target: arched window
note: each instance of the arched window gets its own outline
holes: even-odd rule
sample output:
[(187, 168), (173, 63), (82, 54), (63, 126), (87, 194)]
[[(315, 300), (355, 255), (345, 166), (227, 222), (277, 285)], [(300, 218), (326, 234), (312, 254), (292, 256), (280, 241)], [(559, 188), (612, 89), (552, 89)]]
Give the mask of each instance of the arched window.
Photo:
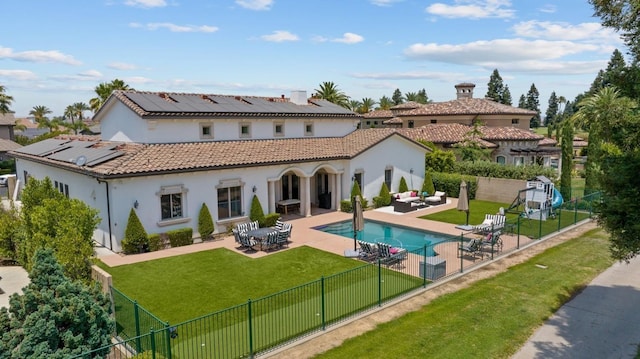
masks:
[(503, 165), (506, 163), (506, 159), (505, 156), (497, 156), (496, 160), (499, 164)]

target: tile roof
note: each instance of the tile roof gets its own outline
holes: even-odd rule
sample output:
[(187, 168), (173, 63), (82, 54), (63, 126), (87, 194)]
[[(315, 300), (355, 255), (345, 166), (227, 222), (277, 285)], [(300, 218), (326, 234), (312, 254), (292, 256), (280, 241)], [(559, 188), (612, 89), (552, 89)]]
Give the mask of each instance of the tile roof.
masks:
[[(410, 138), (417, 140), (423, 140), (437, 144), (452, 144), (462, 142), (467, 138), (467, 133), (471, 132), (474, 127), (461, 124), (429, 124), (418, 128), (406, 129), (397, 129), (404, 133)], [(498, 146), (492, 141), (540, 141), (545, 138), (540, 135), (514, 127), (479, 126), (479, 130), (482, 134), (480, 138), (477, 142), (482, 146), (489, 148), (494, 148)]]
[(393, 117), (393, 114), (391, 110), (376, 110), (369, 112), (362, 115), (363, 118), (389, 118)]
[(14, 114), (13, 112), (9, 112), (7, 113), (3, 113), (5, 114), (0, 113), (0, 125), (15, 125), (15, 121)]
[(23, 146), (13, 141), (5, 139), (0, 139), (0, 152), (6, 152), (18, 149), (22, 147)]
[(506, 105), (488, 99), (468, 98), (463, 98), (444, 102), (434, 102), (426, 104), (414, 109), (401, 112), (401, 115), (421, 116), (463, 115), (493, 115), (502, 114), (525, 115), (534, 116), (537, 112), (529, 110)]
[(119, 100), (138, 115), (144, 118), (161, 118), (168, 117), (175, 118), (212, 117), (328, 117), (351, 119), (361, 116), (349, 110), (322, 99), (310, 98), (305, 105), (298, 105), (285, 98), (275, 97), (237, 96), (206, 94), (128, 91), (114, 91), (105, 104), (98, 112), (94, 118), (98, 119), (100, 115), (111, 101)]
[(35, 122), (28, 118), (18, 118), (20, 119), (16, 119), (15, 124), (17, 125), (21, 125), (28, 129), (31, 128), (36, 129), (34, 128), (38, 128), (38, 123)]
[(409, 102), (402, 103), (391, 107), (391, 110), (402, 110), (419, 108), (426, 105), (413, 101), (407, 101)]
[[(165, 144), (118, 143), (105, 141), (98, 142), (94, 147), (118, 146), (114, 149), (124, 154), (91, 167), (84, 167), (83, 171), (88, 171), (104, 177), (125, 177), (172, 172), (190, 171), (259, 166), (275, 164), (344, 159), (352, 158), (381, 141), (393, 135), (409, 138), (393, 129), (378, 128), (357, 130), (344, 137), (324, 138), (302, 138), (200, 142)], [(77, 166), (68, 161), (58, 161), (25, 153), (28, 149), (23, 152), (12, 152), (15, 156), (78, 170)], [(95, 136), (60, 136), (56, 139), (95, 141)]]

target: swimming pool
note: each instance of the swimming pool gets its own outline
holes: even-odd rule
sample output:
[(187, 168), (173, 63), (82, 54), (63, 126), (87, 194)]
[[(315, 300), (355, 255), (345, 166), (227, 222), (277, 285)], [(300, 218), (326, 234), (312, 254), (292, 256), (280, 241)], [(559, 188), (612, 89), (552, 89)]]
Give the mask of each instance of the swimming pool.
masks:
[[(371, 243), (375, 243), (380, 242), (389, 244), (395, 247), (404, 248), (410, 251), (416, 250), (428, 246), (429, 256), (433, 251), (433, 245), (452, 239), (451, 236), (434, 232), (418, 230), (406, 227), (380, 222), (365, 219), (364, 230), (357, 233), (357, 239)], [(314, 229), (329, 233), (338, 235), (349, 238), (353, 238), (353, 228), (351, 220), (350, 220), (314, 227)]]

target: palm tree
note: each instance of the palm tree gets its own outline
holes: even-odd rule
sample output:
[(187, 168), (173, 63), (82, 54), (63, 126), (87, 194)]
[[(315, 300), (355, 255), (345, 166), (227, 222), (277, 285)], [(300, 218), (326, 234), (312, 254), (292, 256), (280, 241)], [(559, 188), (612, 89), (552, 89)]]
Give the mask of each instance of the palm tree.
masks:
[(5, 94), (5, 90), (6, 90), (4, 86), (0, 85), (0, 114), (4, 114), (10, 112), (10, 106), (13, 101), (13, 97)]
[(404, 96), (406, 101), (408, 102), (412, 101), (414, 102), (418, 102), (420, 97), (418, 93), (414, 92), (406, 92)]
[(352, 110), (350, 111), (358, 112), (362, 104), (360, 101), (356, 100), (349, 100), (348, 103), (348, 109)]
[(97, 97), (91, 99), (89, 103), (90, 104), (90, 108), (94, 113), (98, 111), (100, 107), (104, 104), (113, 91), (118, 90), (135, 90), (130, 87), (123, 81), (118, 79), (114, 79), (109, 83), (100, 83), (95, 89)]
[(316, 93), (315, 96), (333, 103), (346, 108), (349, 108), (349, 97), (340, 90), (338, 88), (333, 82), (323, 82), (319, 87), (319, 89), (315, 89)]
[(379, 104), (378, 109), (384, 110), (388, 110), (389, 109), (395, 105), (392, 99), (391, 99), (385, 95), (379, 99), (378, 104)]
[(28, 114), (34, 116), (35, 121), (38, 123), (38, 128), (48, 128), (51, 133), (58, 126), (51, 121), (50, 121), (47, 115), (53, 112), (48, 107), (40, 105), (32, 107), (34, 108)]
[(370, 112), (372, 110), (376, 103), (372, 98), (363, 98), (362, 101), (362, 105), (361, 105), (359, 113), (363, 114), (366, 113)]

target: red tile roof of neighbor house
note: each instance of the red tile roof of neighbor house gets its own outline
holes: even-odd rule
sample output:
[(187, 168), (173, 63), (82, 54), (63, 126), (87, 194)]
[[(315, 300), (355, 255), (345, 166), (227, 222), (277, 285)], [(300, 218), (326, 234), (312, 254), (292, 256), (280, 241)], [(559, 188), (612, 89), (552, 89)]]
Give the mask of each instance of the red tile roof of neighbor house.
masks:
[(377, 110), (371, 111), (362, 115), (363, 118), (390, 118), (394, 116), (392, 111), (390, 110), (379, 110), (381, 109)]
[(342, 107), (325, 100), (310, 97), (303, 105), (293, 103), (290, 99), (279, 97), (236, 96), (226, 95), (129, 91), (114, 91), (105, 104), (96, 114), (93, 118), (98, 118), (102, 111), (107, 108), (107, 104), (115, 99), (120, 101), (142, 118), (159, 118), (170, 117), (174, 119), (201, 117), (302, 117), (326, 117), (351, 119), (360, 117), (360, 115)]
[[(398, 129), (398, 131), (404, 132), (408, 137), (417, 140), (423, 140), (437, 144), (452, 144), (465, 141), (468, 137), (468, 133), (473, 130), (472, 126), (457, 124), (429, 124), (418, 128), (406, 129)], [(480, 126), (478, 129), (482, 135), (477, 141), (482, 147), (493, 148), (498, 146), (491, 141), (543, 141), (544, 137), (540, 135), (514, 127), (504, 127)], [(550, 145), (550, 143), (545, 143), (545, 145)]]
[[(381, 141), (391, 136), (399, 136), (411, 141), (408, 137), (392, 129), (359, 129), (344, 137), (326, 138), (303, 138), (199, 142), (182, 143), (154, 144), (120, 143), (102, 141), (92, 147), (118, 146), (113, 150), (122, 152), (122, 155), (91, 167), (80, 167), (69, 161), (59, 161), (26, 153), (28, 150), (12, 152), (15, 156), (56, 165), (78, 171), (91, 172), (103, 177), (125, 177), (172, 172), (205, 170), (270, 165), (275, 164), (344, 159), (352, 158)], [(95, 141), (96, 136), (60, 136), (56, 139)]]
[(13, 141), (5, 139), (0, 139), (0, 152), (6, 152), (18, 149), (22, 147), (23, 146)]
[(362, 115), (366, 118), (370, 117), (375, 118), (391, 118), (395, 116), (438, 116), (461, 115), (521, 115), (532, 116), (537, 115), (535, 111), (515, 107), (502, 104), (488, 99), (468, 98), (464, 98), (443, 102), (433, 102), (426, 104), (421, 104), (414, 102), (399, 105), (392, 107), (393, 112), (386, 110), (378, 110)]

